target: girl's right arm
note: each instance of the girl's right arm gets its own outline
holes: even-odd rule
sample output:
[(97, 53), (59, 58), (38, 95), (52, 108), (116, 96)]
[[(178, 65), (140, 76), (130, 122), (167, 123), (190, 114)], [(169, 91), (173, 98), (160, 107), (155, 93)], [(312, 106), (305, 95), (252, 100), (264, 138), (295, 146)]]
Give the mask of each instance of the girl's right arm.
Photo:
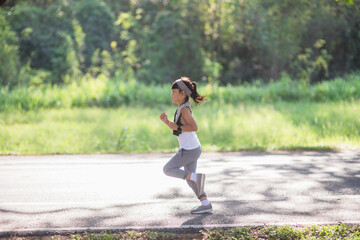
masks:
[(176, 123), (168, 120), (167, 115), (163, 112), (162, 114), (161, 112), (160, 119), (160, 120), (164, 122), (169, 128), (173, 130), (177, 130), (178, 127)]

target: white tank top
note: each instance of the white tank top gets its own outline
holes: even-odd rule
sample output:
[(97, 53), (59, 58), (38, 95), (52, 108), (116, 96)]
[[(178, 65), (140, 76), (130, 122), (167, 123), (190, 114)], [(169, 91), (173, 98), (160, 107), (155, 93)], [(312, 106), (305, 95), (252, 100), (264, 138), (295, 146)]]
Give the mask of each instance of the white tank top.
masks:
[(195, 131), (191, 132), (182, 132), (178, 137), (177, 136), (180, 147), (180, 149), (190, 150), (198, 148), (200, 145), (197, 135)]
[[(190, 150), (198, 148), (200, 146), (200, 142), (195, 131), (191, 131), (193, 132), (183, 132), (177, 136), (180, 147), (180, 149)], [(174, 122), (177, 123), (180, 117), (181, 109), (184, 107), (190, 107), (190, 102), (187, 102), (180, 106), (180, 107), (176, 112), (175, 116), (174, 117)]]

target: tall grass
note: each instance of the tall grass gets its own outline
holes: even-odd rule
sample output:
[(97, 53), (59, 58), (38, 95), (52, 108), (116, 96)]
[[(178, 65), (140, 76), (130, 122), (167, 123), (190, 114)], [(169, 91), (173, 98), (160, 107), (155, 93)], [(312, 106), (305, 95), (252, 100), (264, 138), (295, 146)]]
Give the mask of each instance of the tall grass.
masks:
[[(125, 106), (114, 109), (94, 108), (56, 109), (29, 111), (16, 111), (0, 113), (0, 154), (45, 154), (68, 153), (119, 153), (142, 152), (174, 152), (179, 147), (176, 137), (172, 135), (172, 131), (159, 120), (160, 112), (165, 111), (171, 119), (176, 105), (164, 107), (130, 107)], [(199, 125), (198, 136), (205, 151), (279, 150), (310, 149), (314, 150), (325, 149), (358, 149), (360, 145), (360, 105), (357, 101), (353, 103), (345, 102), (323, 103), (301, 102), (277, 102), (272, 104), (252, 103), (245, 103), (236, 105), (216, 104), (206, 104), (193, 108), (193, 114)]]
[[(139, 82), (129, 82), (104, 79), (84, 79), (66, 86), (49, 86), (45, 85), (27, 88), (21, 87), (10, 90), (6, 88), (0, 89), (0, 111), (21, 110), (34, 110), (46, 108), (63, 108), (86, 107), (98, 106), (99, 107), (115, 107), (131, 105), (154, 107), (160, 105), (167, 105), (171, 104), (170, 93), (170, 83), (165, 85), (149, 85)], [(316, 102), (339, 101), (355, 101), (360, 99), (360, 74), (350, 74), (343, 78), (339, 78), (309, 86), (305, 82), (293, 81), (288, 78), (284, 77), (279, 81), (268, 84), (264, 84), (257, 82), (240, 86), (224, 86), (208, 85), (200, 82), (200, 93), (207, 95), (210, 102), (226, 104), (238, 104), (244, 102), (268, 102), (291, 101), (312, 101)]]

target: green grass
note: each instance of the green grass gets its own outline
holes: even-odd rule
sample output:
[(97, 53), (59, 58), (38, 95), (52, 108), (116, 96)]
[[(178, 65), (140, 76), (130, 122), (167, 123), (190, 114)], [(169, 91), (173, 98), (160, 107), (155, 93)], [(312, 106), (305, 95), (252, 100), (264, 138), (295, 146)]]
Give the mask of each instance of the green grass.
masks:
[(157, 232), (145, 231), (147, 232), (128, 231), (124, 231), (126, 232), (116, 233), (106, 233), (94, 234), (94, 233), (76, 234), (72, 235), (68, 238), (71, 240), (111, 240), (120, 239), (133, 240), (137, 239), (142, 240), (158, 240), (156, 239), (166, 240), (179, 239), (176, 234), (172, 233)]
[[(245, 103), (236, 105), (204, 104), (192, 109), (199, 126), (198, 135), (205, 151), (233, 151), (254, 150), (258, 151), (289, 150), (336, 150), (359, 149), (360, 143), (360, 102), (340, 102), (324, 103), (302, 102), (277, 102), (275, 103)], [(160, 105), (156, 107), (132, 107), (106, 108), (43, 109), (35, 111), (7, 111), (0, 113), (0, 154), (26, 154), (97, 153), (175, 152), (178, 144), (170, 129), (159, 120), (159, 115), (163, 110), (172, 119), (177, 105), (168, 106)]]
[(263, 240), (267, 239), (272, 240), (296, 240), (305, 239), (309, 240), (322, 239), (327, 239), (336, 240), (340, 239), (349, 240), (360, 240), (360, 225), (338, 224), (340, 225), (326, 225), (328, 226), (311, 225), (300, 227), (296, 227), (287, 225), (281, 226), (253, 227), (239, 227), (227, 229), (216, 229), (216, 228), (201, 230), (199, 232), (189, 233), (179, 233), (144, 231), (132, 231), (92, 233), (79, 233), (70, 235), (39, 236), (26, 237), (14, 236), (5, 239), (16, 240), (51, 239), (60, 240), (113, 240), (117, 239), (128, 240), (161, 240), (197, 239), (220, 240), (233, 240), (254, 240), (259, 239)]
[(226, 230), (212, 229), (214, 230), (208, 229), (202, 232), (205, 239), (215, 240), (222, 239), (241, 239), (252, 240), (259, 239), (282, 240), (315, 239), (349, 239), (353, 240), (360, 239), (360, 225), (353, 225), (341, 224), (339, 225), (331, 225), (325, 226), (311, 225), (303, 227), (296, 227), (287, 225), (279, 226), (273, 226), (258, 228), (239, 227)]
[[(79, 81), (75, 81), (69, 85), (59, 86), (51, 86), (45, 85), (25, 87), (18, 87), (14, 89), (0, 88), (0, 111), (27, 110), (76, 108), (89, 107), (103, 107), (136, 106), (156, 107), (160, 105), (167, 105), (171, 104), (170, 92), (171, 84), (170, 82), (164, 85), (145, 84), (140, 82), (131, 82), (117, 81), (113, 79), (99, 79), (85, 78)], [(304, 82), (300, 81), (294, 81), (284, 76), (283, 78), (276, 82), (272, 82), (268, 84), (264, 84), (259, 81), (252, 84), (247, 84), (239, 86), (225, 86), (207, 85), (203, 82), (199, 82), (199, 92), (204, 95), (207, 95), (209, 102), (216, 104), (240, 104), (244, 102), (252, 102), (259, 103), (289, 101), (296, 102), (300, 101), (317, 102), (332, 102), (345, 101), (352, 102), (360, 99), (360, 73), (355, 73), (328, 81), (319, 83), (312, 85), (308, 85)]]

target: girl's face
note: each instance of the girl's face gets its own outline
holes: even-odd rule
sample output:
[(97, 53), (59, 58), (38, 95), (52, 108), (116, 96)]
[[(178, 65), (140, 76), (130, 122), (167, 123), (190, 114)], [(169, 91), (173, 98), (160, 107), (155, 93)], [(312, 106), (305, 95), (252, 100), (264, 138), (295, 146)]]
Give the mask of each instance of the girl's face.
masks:
[(175, 104), (176, 103), (180, 104), (184, 102), (185, 98), (185, 96), (186, 96), (184, 91), (180, 92), (179, 89), (172, 89), (171, 98), (172, 96), (172, 100)]

